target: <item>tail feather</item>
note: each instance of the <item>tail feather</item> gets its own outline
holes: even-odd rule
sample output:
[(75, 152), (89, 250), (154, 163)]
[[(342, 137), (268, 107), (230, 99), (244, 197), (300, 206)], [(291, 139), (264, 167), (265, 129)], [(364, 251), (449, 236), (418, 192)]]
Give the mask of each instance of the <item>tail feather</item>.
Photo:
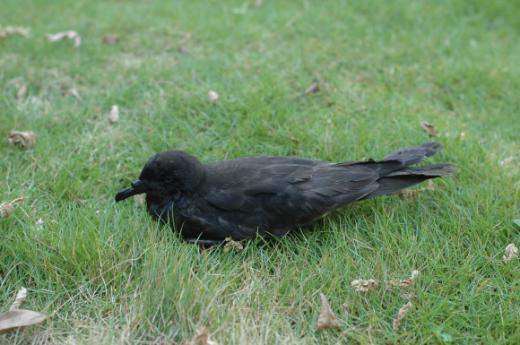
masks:
[(382, 161), (398, 161), (404, 166), (414, 165), (428, 157), (432, 156), (443, 147), (440, 143), (434, 142), (430, 142), (419, 146), (410, 148), (401, 149), (386, 156)]
[(379, 185), (378, 189), (377, 189), (363, 198), (366, 199), (387, 194), (392, 194), (432, 178), (452, 175), (456, 171), (456, 167), (450, 164), (437, 164), (419, 168), (407, 168), (393, 172), (388, 175), (384, 176), (377, 181)]
[(401, 149), (386, 156), (383, 160), (375, 161), (371, 159), (366, 161), (360, 161), (339, 163), (338, 165), (342, 166), (363, 165), (370, 166), (373, 170), (377, 171), (379, 175), (383, 177), (393, 173), (398, 172), (427, 158), (433, 155), (443, 147), (440, 143), (430, 142), (419, 146)]

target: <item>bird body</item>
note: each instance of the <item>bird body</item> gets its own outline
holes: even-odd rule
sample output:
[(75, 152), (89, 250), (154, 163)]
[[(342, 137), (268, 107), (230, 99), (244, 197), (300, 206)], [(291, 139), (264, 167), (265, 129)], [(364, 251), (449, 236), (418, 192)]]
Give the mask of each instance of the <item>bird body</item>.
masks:
[(397, 151), (378, 161), (371, 160), (336, 163), (290, 157), (253, 157), (202, 164), (194, 157), (182, 151), (168, 151), (157, 154), (150, 159), (142, 170), (139, 180), (133, 183), (131, 188), (122, 191), (116, 195), (117, 202), (138, 193), (146, 193), (147, 210), (152, 217), (175, 225), (186, 240), (221, 241), (228, 237), (237, 240), (252, 238), (259, 234), (283, 235), (298, 226), (309, 223), (330, 211), (356, 201), (393, 193), (431, 178), (450, 175), (454, 172), (454, 167), (446, 163), (421, 167), (411, 166), (432, 155), (443, 146), (437, 143), (428, 143), (417, 147)]

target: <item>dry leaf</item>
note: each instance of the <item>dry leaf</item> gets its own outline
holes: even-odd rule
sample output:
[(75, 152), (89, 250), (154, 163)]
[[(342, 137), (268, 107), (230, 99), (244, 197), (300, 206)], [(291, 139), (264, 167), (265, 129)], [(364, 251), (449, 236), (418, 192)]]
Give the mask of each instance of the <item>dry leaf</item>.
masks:
[(29, 37), (30, 30), (26, 28), (22, 27), (18, 27), (8, 26), (4, 28), (0, 27), (0, 38), (5, 38), (12, 35), (20, 35), (25, 37)]
[(21, 131), (11, 130), (8, 137), (8, 142), (11, 144), (21, 147), (26, 148), (30, 147), (34, 145), (36, 141), (36, 136), (34, 132), (30, 131)]
[(228, 252), (232, 250), (235, 251), (239, 251), (243, 250), (243, 246), (241, 242), (235, 241), (230, 237), (226, 237), (225, 239), (224, 252)]
[(505, 249), (505, 254), (503, 257), (503, 261), (507, 263), (518, 257), (519, 250), (518, 249), (515, 245), (514, 243), (511, 243), (507, 245)]
[(206, 327), (202, 326), (197, 331), (197, 333), (194, 338), (190, 344), (191, 345), (218, 345), (218, 343), (210, 339), (208, 330)]
[(11, 312), (13, 310), (17, 310), (26, 299), (27, 295), (27, 290), (25, 287), (21, 287), (17, 294), (13, 303), (10, 308)]
[(356, 279), (351, 282), (351, 286), (355, 291), (360, 292), (367, 292), (373, 289), (378, 287), (379, 283), (379, 281), (372, 279), (365, 280), (363, 279)]
[(66, 93), (66, 94), (71, 95), (79, 99), (81, 98), (81, 97), (76, 87), (75, 88), (74, 86), (70, 88)]
[(107, 34), (109, 35), (105, 35), (102, 39), (102, 41), (104, 44), (111, 45), (117, 44), (119, 40), (119, 36), (115, 34)]
[(404, 306), (400, 308), (396, 317), (393, 321), (392, 325), (394, 330), (398, 330), (402, 321), (413, 306), (414, 305), (410, 302), (409, 302), (404, 305)]
[(389, 283), (390, 286), (395, 287), (406, 288), (414, 284), (414, 283), (416, 279), (419, 274), (419, 270), (413, 270), (410, 277), (406, 279), (402, 280), (390, 280)]
[(327, 298), (323, 293), (320, 293), (321, 307), (320, 312), (317, 323), (317, 330), (327, 329), (334, 328), (339, 328), (339, 324), (335, 315), (331, 308)]
[(427, 190), (433, 191), (437, 188), (435, 188), (435, 184), (433, 180), (429, 179), (431, 180), (428, 180), (425, 188)]
[(407, 199), (413, 199), (417, 197), (420, 191), (419, 189), (404, 189), (406, 190), (402, 190), (397, 193), (400, 198), (404, 200)]
[(45, 314), (29, 310), (19, 309), (20, 305), (24, 302), (27, 296), (27, 291), (23, 286), (18, 292), (14, 301), (9, 311), (0, 314), (0, 333), (5, 331), (28, 326), (40, 323), (44, 321), (48, 317)]
[(7, 312), (0, 314), (0, 332), (22, 327), (34, 325), (42, 322), (47, 319), (47, 315), (45, 314), (29, 310), (19, 309), (11, 310)]
[(312, 94), (317, 93), (320, 91), (320, 87), (319, 82), (317, 79), (314, 79), (311, 85), (305, 90), (305, 94)]
[(0, 218), (6, 218), (10, 216), (14, 211), (15, 210), (15, 206), (17, 203), (21, 203), (24, 199), (23, 197), (19, 197), (9, 202), (5, 202), (0, 204)]
[(79, 48), (81, 44), (81, 38), (77, 32), (75, 31), (64, 31), (66, 32), (61, 32), (53, 34), (48, 34), (47, 37), (49, 42), (55, 42), (60, 41), (66, 39), (72, 40), (75, 48)]
[(218, 93), (216, 91), (210, 90), (208, 93), (208, 99), (210, 103), (216, 103), (218, 101), (219, 97)]
[(113, 124), (119, 121), (119, 109), (118, 105), (112, 105), (111, 110), (109, 114), (108, 121), (112, 124)]
[(0, 205), (0, 218), (6, 218), (8, 217), (14, 212), (15, 208), (13, 204), (9, 203), (3, 203), (1, 204)]
[(421, 126), (426, 133), (431, 137), (433, 137), (437, 136), (437, 132), (433, 125), (425, 121), (424, 120), (421, 124)]
[(144, 207), (146, 202), (146, 194), (139, 194), (134, 196), (134, 202), (136, 206), (140, 207)]
[(17, 99), (20, 99), (25, 97), (27, 93), (27, 89), (28, 89), (26, 84), (22, 83), (18, 89), (17, 94)]

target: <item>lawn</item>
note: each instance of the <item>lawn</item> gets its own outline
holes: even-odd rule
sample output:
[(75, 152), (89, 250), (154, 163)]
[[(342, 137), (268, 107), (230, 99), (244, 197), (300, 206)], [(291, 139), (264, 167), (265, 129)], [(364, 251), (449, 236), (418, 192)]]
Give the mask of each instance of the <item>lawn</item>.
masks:
[[(64, 1), (2, 0), (0, 26), (22, 26), (31, 29), (30, 37), (12, 36), (0, 40), (0, 202), (25, 197), (11, 216), (0, 220), (0, 310), (7, 310), (20, 286), (28, 287), (28, 298), (23, 307), (50, 315), (45, 323), (0, 336), (0, 344), (182, 344), (191, 340), (200, 326), (208, 327), (211, 337), (220, 344), (520, 344), (520, 260), (502, 261), (505, 246), (512, 242), (520, 247), (520, 228), (513, 224), (520, 214), (520, 4), (515, 1), (256, 1)], [(388, 196), (354, 204), (293, 235), (273, 242), (259, 239), (244, 243), (243, 251), (205, 250), (182, 242), (170, 229), (152, 222), (139, 202), (114, 203), (114, 194), (137, 176), (147, 158), (155, 152), (173, 148), (185, 150), (206, 161), (253, 155), (291, 155), (336, 161), (381, 157), (395, 149), (431, 140), (421, 127), (422, 120), (433, 124), (445, 149), (430, 161), (456, 163), (460, 170), (454, 177), (435, 180), (432, 189), (423, 184), (415, 197)], [(340, 329), (315, 330), (320, 308), (320, 292), (326, 295), (339, 321)], [(35, 131), (38, 142), (30, 149), (19, 149), (5, 140), (12, 129)], [(79, 49), (70, 41), (49, 43), (45, 35), (75, 29), (82, 39)], [(378, 288), (361, 294), (350, 287), (352, 279), (379, 279)], [(389, 288), (390, 279), (406, 279), (415, 268), (420, 271), (413, 287)], [(391, 327), (398, 310), (410, 300), (413, 306), (397, 331)], [(107, 117), (113, 104), (120, 106), (119, 121), (110, 124)], [(321, 83), (319, 93), (304, 93), (315, 78)], [(219, 94), (217, 103), (207, 101), (210, 89)], [(105, 35), (117, 35), (117, 42), (104, 42)]]

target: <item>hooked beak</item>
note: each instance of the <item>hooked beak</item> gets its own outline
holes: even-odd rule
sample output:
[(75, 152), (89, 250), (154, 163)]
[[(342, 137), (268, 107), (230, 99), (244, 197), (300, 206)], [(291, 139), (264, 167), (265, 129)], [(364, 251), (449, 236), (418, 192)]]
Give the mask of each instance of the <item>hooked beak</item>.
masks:
[(145, 184), (142, 180), (138, 180), (131, 183), (131, 187), (122, 190), (117, 193), (115, 197), (115, 201), (118, 202), (128, 198), (134, 195), (145, 193), (147, 189)]

